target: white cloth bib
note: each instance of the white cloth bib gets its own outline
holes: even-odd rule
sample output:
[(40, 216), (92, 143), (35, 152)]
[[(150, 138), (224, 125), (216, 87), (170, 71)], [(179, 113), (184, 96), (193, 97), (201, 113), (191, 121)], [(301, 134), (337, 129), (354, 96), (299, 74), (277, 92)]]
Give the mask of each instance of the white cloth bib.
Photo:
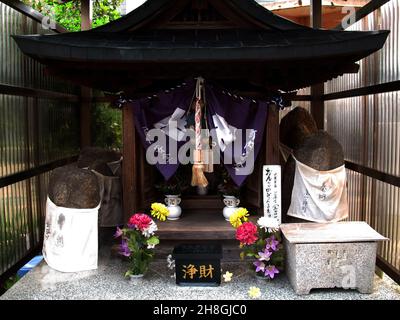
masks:
[(61, 272), (76, 272), (97, 269), (98, 255), (98, 216), (99, 206), (92, 209), (75, 209), (60, 207), (56, 205), (47, 197), (46, 213), (45, 230), (43, 248), (43, 255), (45, 260), (50, 267)]
[(294, 217), (315, 222), (323, 223), (328, 222), (336, 222), (344, 219), (348, 217), (348, 202), (347, 197), (346, 174), (345, 165), (332, 170), (326, 171), (319, 171), (303, 164), (293, 157), (296, 163), (296, 167), (294, 183), (290, 207), (288, 211), (288, 215)]

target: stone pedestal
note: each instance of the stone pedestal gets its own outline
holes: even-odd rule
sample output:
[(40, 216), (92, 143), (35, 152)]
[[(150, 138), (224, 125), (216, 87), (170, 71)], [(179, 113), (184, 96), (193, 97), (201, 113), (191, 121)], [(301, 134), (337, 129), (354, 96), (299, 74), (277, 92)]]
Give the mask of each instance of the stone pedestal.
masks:
[(387, 240), (364, 222), (341, 222), (329, 224), (303, 223), (297, 224), (282, 224), (281, 229), (284, 236), (284, 243), (286, 254), (286, 273), (295, 292), (300, 295), (309, 294), (311, 289), (332, 288), (356, 289), (362, 293), (372, 293), (374, 288), (373, 284), (377, 246), (377, 242)]

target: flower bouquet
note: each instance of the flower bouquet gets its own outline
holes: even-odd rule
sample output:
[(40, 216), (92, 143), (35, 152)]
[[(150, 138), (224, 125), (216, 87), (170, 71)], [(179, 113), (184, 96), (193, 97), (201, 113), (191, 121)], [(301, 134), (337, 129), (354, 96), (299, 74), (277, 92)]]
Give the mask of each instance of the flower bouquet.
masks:
[[(157, 225), (153, 219), (149, 215), (142, 213), (135, 213), (129, 220), (127, 227), (122, 229), (118, 228), (115, 235), (115, 239), (121, 237), (121, 243), (119, 249), (119, 254), (128, 259), (130, 264), (125, 276), (130, 278), (143, 276), (148, 269), (150, 263), (154, 256), (154, 247), (160, 243), (159, 238), (154, 234), (158, 229)], [(163, 204), (157, 203), (153, 203), (151, 207), (151, 215), (164, 222), (169, 213), (167, 208)]]
[(257, 224), (248, 221), (248, 210), (244, 208), (238, 208), (229, 219), (233, 227), (236, 228), (236, 239), (240, 241), (240, 247), (242, 251), (240, 255), (241, 259), (249, 258), (251, 269), (255, 271), (257, 276), (268, 279), (274, 279), (276, 274), (279, 274), (283, 269), (283, 253), (279, 228), (275, 221), (275, 220), (264, 217), (258, 219)]

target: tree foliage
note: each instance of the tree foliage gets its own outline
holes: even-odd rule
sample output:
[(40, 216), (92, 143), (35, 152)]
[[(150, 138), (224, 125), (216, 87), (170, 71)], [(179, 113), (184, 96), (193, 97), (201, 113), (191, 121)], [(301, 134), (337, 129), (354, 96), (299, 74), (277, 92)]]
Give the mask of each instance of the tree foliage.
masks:
[[(81, 31), (81, 15), (80, 0), (74, 0), (67, 2), (59, 0), (23, 0), (24, 3), (30, 6), (44, 15), (49, 17), (70, 31)], [(93, 26), (94, 28), (105, 24), (111, 21), (118, 19), (121, 15), (118, 9), (123, 1), (124, 0), (93, 0)]]

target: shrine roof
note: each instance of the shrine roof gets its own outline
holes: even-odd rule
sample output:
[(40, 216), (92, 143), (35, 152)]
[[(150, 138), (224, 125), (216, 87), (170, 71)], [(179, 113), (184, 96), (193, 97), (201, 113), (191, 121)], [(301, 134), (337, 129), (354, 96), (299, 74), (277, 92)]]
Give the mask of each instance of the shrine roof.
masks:
[(149, 0), (141, 6), (124, 17), (98, 28), (88, 31), (62, 34), (13, 36), (16, 42), (24, 53), (46, 65), (50, 71), (83, 84), (103, 89), (116, 90), (128, 83), (159, 80), (169, 76), (171, 80), (183, 79), (187, 77), (201, 75), (215, 79), (238, 79), (251, 83), (256, 83), (263, 88), (291, 90), (328, 80), (347, 72), (358, 71), (354, 66), (355, 62), (382, 48), (390, 31), (372, 31), (368, 32), (323, 30), (302, 26), (278, 16), (251, 0)]

